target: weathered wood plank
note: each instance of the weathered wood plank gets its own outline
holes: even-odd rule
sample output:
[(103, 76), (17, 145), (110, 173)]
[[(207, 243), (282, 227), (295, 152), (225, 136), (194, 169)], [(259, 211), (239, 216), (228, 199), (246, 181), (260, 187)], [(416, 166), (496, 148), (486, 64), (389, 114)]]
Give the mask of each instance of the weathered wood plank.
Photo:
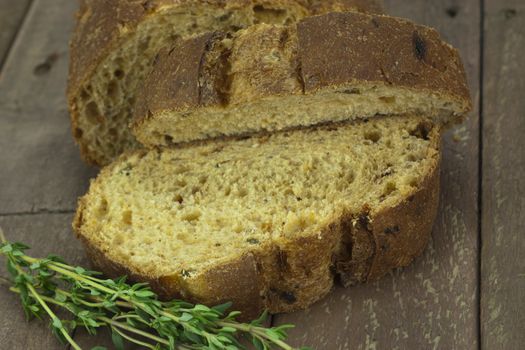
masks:
[(67, 43), (77, 2), (69, 0), (41, 0), (34, 3), (17, 41), (6, 63), (4, 72), (0, 78), (0, 163), (2, 167), (0, 174), (0, 214), (45, 211), (70, 211), (75, 208), (77, 196), (83, 193), (87, 185), (87, 179), (95, 173), (93, 169), (88, 169), (80, 160), (77, 149), (72, 140), (65, 100), (65, 91), (67, 72)]
[[(67, 63), (69, 38), (74, 22), (74, 14), (78, 6), (78, 2), (69, 0), (34, 0), (32, 7), (13, 47), (11, 52), (6, 61), (0, 80), (0, 106), (5, 110), (40, 112), (40, 121), (47, 122), (54, 117), (50, 112), (56, 112), (65, 108), (65, 90), (68, 67)], [(41, 112), (46, 112), (43, 116)]]
[(525, 2), (518, 0), (497, 1), (488, 0), (485, 7), (484, 44), (483, 132), (482, 245), (481, 296), (482, 349), (518, 349), (524, 347), (525, 339), (525, 198), (525, 127), (525, 102), (523, 95), (525, 88), (525, 76), (523, 68), (525, 53)]
[[(0, 225), (4, 230), (8, 240), (13, 241), (19, 241), (29, 245), (33, 248), (27, 253), (37, 257), (43, 257), (51, 253), (60, 255), (73, 264), (86, 264), (84, 254), (78, 242), (74, 238), (71, 232), (71, 226), (72, 214), (43, 214), (38, 215), (8, 216), (0, 217)], [(51, 333), (48, 324), (37, 320), (27, 323), (24, 314), (17, 296), (7, 290), (4, 286), (0, 286), (0, 349), (20, 349), (33, 350), (47, 349), (51, 350), (65, 348)], [(0, 275), (7, 276), (4, 260), (0, 258)]]
[(0, 67), (2, 66), (17, 33), (29, 7), (32, 0), (20, 0), (16, 1), (8, 0), (0, 0)]
[[(276, 323), (294, 323), (298, 327), (291, 332), (291, 340), (298, 345), (309, 345), (317, 349), (474, 349), (478, 347), (478, 195), (479, 117), (476, 109), (466, 124), (447, 134), (443, 142), (442, 187), (440, 210), (434, 230), (432, 242), (422, 257), (416, 260), (413, 265), (373, 284), (344, 289), (339, 287), (333, 293), (307, 311), (276, 316)], [(461, 1), (457, 0), (434, 1), (416, 0), (399, 2), (390, 0), (385, 2), (390, 13), (435, 27), (442, 33), (443, 37), (460, 49), (467, 69), (475, 107), (479, 99), (479, 76), (480, 4), (478, 0)]]
[(0, 174), (0, 214), (13, 213), (23, 213), (47, 211), (72, 211), (76, 206), (77, 197), (85, 192), (88, 185), (88, 179), (95, 174), (95, 170), (87, 167), (79, 158), (78, 151), (72, 140), (67, 119), (67, 112), (63, 110), (59, 112), (44, 111), (40, 114), (32, 113), (31, 114), (0, 110), (0, 163), (2, 168)]

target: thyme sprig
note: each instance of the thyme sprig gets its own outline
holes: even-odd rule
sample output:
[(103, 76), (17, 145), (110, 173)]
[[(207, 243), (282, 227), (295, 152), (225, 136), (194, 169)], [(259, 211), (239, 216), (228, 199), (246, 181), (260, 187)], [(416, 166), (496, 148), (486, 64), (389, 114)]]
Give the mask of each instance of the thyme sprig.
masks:
[[(64, 343), (69, 343), (74, 350), (82, 349), (71, 336), (73, 329), (84, 328), (90, 335), (95, 335), (100, 328), (107, 327), (111, 330), (113, 344), (117, 350), (123, 349), (125, 340), (148, 349), (191, 350), (207, 349), (214, 350), (224, 349), (229, 350), (247, 349), (240, 342), (241, 337), (248, 338), (255, 349), (260, 350), (278, 349), (289, 350), (295, 349), (284, 341), (287, 336), (286, 332), (293, 325), (283, 325), (269, 328), (262, 326), (268, 315), (264, 312), (260, 318), (249, 323), (243, 323), (236, 320), (240, 313), (236, 311), (226, 313), (232, 304), (229, 303), (212, 307), (175, 300), (167, 302), (161, 301), (146, 283), (128, 284), (125, 277), (117, 279), (104, 279), (100, 273), (68, 264), (55, 254), (39, 260), (24, 253), (29, 247), (23, 244), (7, 242), (0, 227), (0, 255), (7, 257), (7, 268), (11, 276), (11, 280), (0, 278), (0, 283), (9, 285), (11, 291), (20, 295), (22, 306), (27, 318), (49, 318), (53, 333)], [(55, 312), (56, 307), (66, 310), (71, 314), (71, 319), (60, 319)], [(104, 347), (96, 347), (92, 350), (102, 350)]]

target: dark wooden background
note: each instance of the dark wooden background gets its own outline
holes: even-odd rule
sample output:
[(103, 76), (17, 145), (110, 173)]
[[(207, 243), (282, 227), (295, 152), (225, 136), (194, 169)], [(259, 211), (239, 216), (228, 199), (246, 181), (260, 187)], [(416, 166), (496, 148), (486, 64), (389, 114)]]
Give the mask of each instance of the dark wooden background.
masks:
[[(388, 12), (437, 28), (445, 38), (460, 50), (467, 70), (475, 108), (467, 122), (448, 133), (443, 144), (442, 190), (440, 211), (433, 233), (433, 240), (423, 256), (410, 267), (393, 273), (379, 282), (348, 289), (338, 288), (329, 296), (306, 311), (273, 317), (273, 323), (293, 322), (298, 327), (291, 332), (291, 342), (326, 349), (525, 349), (525, 0), (385, 0)], [(0, 223), (9, 239), (26, 242), (34, 247), (32, 254), (58, 253), (73, 263), (87, 264), (83, 252), (72, 235), (70, 225), (77, 198), (87, 190), (89, 179), (97, 173), (83, 164), (70, 135), (65, 95), (68, 60), (68, 41), (77, 5), (75, 0), (0, 0)], [(16, 297), (0, 287), (0, 349), (62, 349), (43, 322), (26, 323)], [(91, 339), (80, 332), (73, 337), (87, 348), (97, 344), (109, 344), (106, 334)]]

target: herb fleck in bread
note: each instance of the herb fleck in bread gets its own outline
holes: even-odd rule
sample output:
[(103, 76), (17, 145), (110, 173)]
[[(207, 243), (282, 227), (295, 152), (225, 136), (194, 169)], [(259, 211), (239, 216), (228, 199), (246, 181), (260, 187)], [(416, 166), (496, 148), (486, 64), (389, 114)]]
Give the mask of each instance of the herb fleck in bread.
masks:
[(138, 144), (127, 127), (131, 117), (137, 86), (148, 71), (153, 57), (160, 48), (180, 38), (212, 30), (233, 31), (258, 23), (285, 24), (292, 23), (306, 16), (334, 11), (382, 11), (374, 0), (176, 0), (82, 0), (78, 15), (77, 26), (71, 42), (71, 59), (68, 89), (68, 98), (74, 137), (80, 145), (82, 155), (88, 162), (100, 165), (107, 164), (124, 150), (135, 148)]
[(281, 26), (262, 24), (237, 32), (233, 36), (217, 33), (208, 33), (199, 37), (177, 42), (173, 47), (163, 50), (157, 58), (153, 71), (145, 81), (142, 93), (138, 93), (134, 131), (139, 141), (147, 146), (168, 145), (223, 136), (245, 135), (265, 131), (271, 131), (379, 115), (418, 114), (433, 118), (441, 124), (460, 121), (471, 106), (464, 70), (458, 52), (442, 40), (435, 30), (397, 18), (359, 13), (331, 13), (307, 18), (290, 26)]
[(178, 149), (142, 150), (126, 154), (104, 169), (80, 202), (73, 226), (97, 268), (111, 275), (128, 274), (132, 279), (147, 281), (164, 297), (179, 297), (209, 304), (232, 300), (236, 307), (251, 317), (265, 307), (274, 312), (286, 312), (306, 307), (330, 291), (335, 276), (348, 285), (379, 278), (393, 268), (407, 265), (423, 251), (430, 234), (437, 207), (438, 193), (440, 128), (426, 119), (415, 117), (378, 117), (366, 122), (284, 132), (242, 140), (210, 142)]

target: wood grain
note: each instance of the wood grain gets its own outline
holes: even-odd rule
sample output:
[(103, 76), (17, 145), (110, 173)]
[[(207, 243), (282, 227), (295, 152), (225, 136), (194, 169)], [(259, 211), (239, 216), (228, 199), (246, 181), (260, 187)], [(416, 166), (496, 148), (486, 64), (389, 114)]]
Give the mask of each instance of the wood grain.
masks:
[(525, 61), (525, 2), (518, 0), (496, 1), (486, 1), (485, 12), (484, 41), (483, 138), (482, 266), (481, 311), (482, 349), (518, 349), (524, 347), (525, 339), (525, 154), (525, 101), (523, 96), (525, 89), (525, 75), (523, 65)]
[(40, 113), (40, 121), (47, 122), (51, 114), (42, 117), (42, 112), (55, 112), (66, 109), (65, 96), (65, 90), (68, 67), (67, 63), (69, 38), (74, 22), (74, 14), (78, 6), (77, 1), (67, 0), (34, 0), (33, 4), (23, 27), (22, 27), (7, 59), (0, 80), (0, 105), (4, 110), (19, 111), (30, 111), (36, 114)]
[[(373, 284), (344, 289), (339, 287), (330, 295), (307, 311), (275, 317), (276, 323), (293, 323), (298, 326), (291, 334), (291, 340), (297, 345), (309, 345), (316, 349), (470, 349), (478, 347), (478, 193), (479, 119), (477, 110), (472, 113), (467, 123), (456, 128), (446, 136), (443, 142), (443, 150), (441, 207), (434, 230), (433, 239), (425, 253), (411, 266)], [(480, 28), (479, 1), (433, 1), (417, 0), (400, 2), (392, 0), (386, 2), (389, 13), (408, 18), (437, 28), (447, 40), (460, 49), (466, 67), (475, 107), (479, 100), (479, 52)]]
[(0, 163), (3, 167), (0, 176), (0, 214), (57, 211), (72, 211), (76, 205), (76, 198), (87, 189), (88, 178), (94, 175), (95, 171), (85, 166), (79, 158), (78, 151), (72, 140), (64, 94), (67, 75), (67, 55), (68, 39), (77, 2), (69, 0), (39, 0), (34, 3), (4, 68), (4, 72), (0, 78)]
[(0, 0), (0, 67), (1, 67), (21, 25), (31, 3), (31, 0), (19, 0), (15, 1), (9, 0)]
[[(33, 248), (27, 253), (36, 257), (43, 257), (51, 253), (61, 255), (69, 262), (73, 264), (86, 264), (82, 249), (71, 233), (71, 225), (72, 215), (62, 214), (45, 214), (41, 215), (29, 215), (0, 217), (0, 225), (3, 229), (9, 241), (19, 241), (29, 245)], [(26, 322), (24, 314), (17, 296), (10, 292), (4, 287), (0, 285), (0, 349), (49, 350), (66, 348), (52, 335), (47, 323), (37, 320)], [(0, 258), (0, 276), (7, 276), (4, 260)]]
[(39, 113), (16, 113), (12, 111), (4, 111), (0, 109), (0, 214), (19, 213), (52, 212), (69, 212), (75, 209), (78, 196), (83, 194), (88, 186), (88, 179), (96, 174), (95, 170), (87, 167), (79, 158), (79, 154), (71, 136), (66, 111), (47, 111), (43, 110)]

